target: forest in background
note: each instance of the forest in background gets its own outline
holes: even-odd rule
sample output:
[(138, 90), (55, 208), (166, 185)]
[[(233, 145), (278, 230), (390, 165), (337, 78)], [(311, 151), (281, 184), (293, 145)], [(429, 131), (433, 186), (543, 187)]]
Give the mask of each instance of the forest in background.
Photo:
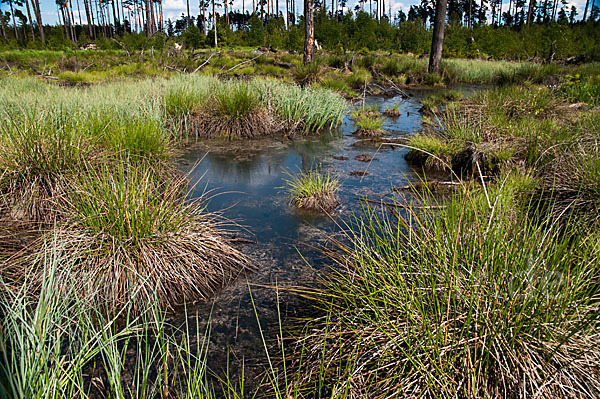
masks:
[[(58, 0), (56, 5), (59, 24), (53, 26), (44, 24), (38, 0), (2, 0), (0, 50), (24, 48), (62, 50), (84, 48), (92, 42), (97, 49), (126, 49), (160, 48), (166, 40), (179, 43), (187, 48), (222, 47), (266, 47), (301, 53), (304, 41), (304, 18), (295, 12), (299, 7), (294, 0), (286, 0), (285, 7), (272, 0), (254, 0), (239, 10), (232, 10), (232, 3), (203, 0), (193, 6), (187, 1), (187, 11), (174, 21), (163, 17), (162, 1), (136, 0)], [(495, 0), (450, 0), (448, 4), (446, 33), (444, 43), (444, 56), (453, 57), (551, 61), (555, 59), (574, 61), (600, 60), (600, 11), (594, 0), (588, 0), (583, 15), (565, 0), (513, 0), (507, 5)], [(315, 41), (325, 50), (338, 53), (381, 51), (426, 54), (430, 48), (435, 2), (423, 0), (420, 4), (411, 6), (407, 14), (401, 10), (392, 16), (391, 5), (383, 0), (362, 0), (351, 10), (344, 0), (315, 1)]]

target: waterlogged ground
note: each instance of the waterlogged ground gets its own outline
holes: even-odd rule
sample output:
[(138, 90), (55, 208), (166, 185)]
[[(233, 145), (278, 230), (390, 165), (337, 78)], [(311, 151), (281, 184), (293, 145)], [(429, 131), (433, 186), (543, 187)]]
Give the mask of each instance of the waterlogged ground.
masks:
[[(360, 215), (363, 204), (357, 198), (367, 198), (376, 201), (385, 196), (390, 196), (393, 188), (405, 186), (419, 177), (404, 159), (407, 148), (381, 144), (385, 142), (400, 142), (421, 128), (420, 101), (432, 91), (412, 91), (407, 99), (397, 96), (392, 98), (372, 97), (366, 99), (366, 105), (376, 104), (381, 112), (398, 104), (401, 116), (394, 118), (384, 117), (386, 136), (379, 140), (362, 139), (352, 134), (357, 130), (349, 115), (337, 131), (308, 139), (264, 139), (240, 142), (205, 142), (193, 144), (179, 161), (180, 169), (188, 173), (191, 183), (197, 185), (192, 196), (199, 196), (210, 190), (209, 211), (220, 211), (224, 217), (241, 225), (233, 228), (236, 237), (254, 242), (244, 246), (244, 251), (253, 257), (257, 271), (242, 278), (219, 294), (212, 303), (187, 309), (189, 313), (198, 314), (201, 322), (196, 338), (202, 340), (206, 333), (205, 321), (211, 319), (210, 343), (208, 366), (214, 372), (221, 373), (229, 361), (231, 375), (239, 375), (241, 363), (245, 362), (247, 386), (256, 384), (256, 377), (266, 365), (263, 344), (257, 322), (257, 314), (269, 341), (279, 320), (302, 313), (303, 309), (295, 296), (284, 289), (278, 290), (269, 287), (294, 287), (317, 278), (317, 272), (328, 265), (317, 249), (340, 232), (340, 226), (354, 214)], [(285, 180), (292, 174), (312, 168), (338, 176), (342, 184), (337, 196), (342, 204), (330, 216), (304, 212), (290, 206)], [(189, 319), (191, 330), (195, 329), (196, 321)], [(281, 305), (277, 311), (277, 295)]]

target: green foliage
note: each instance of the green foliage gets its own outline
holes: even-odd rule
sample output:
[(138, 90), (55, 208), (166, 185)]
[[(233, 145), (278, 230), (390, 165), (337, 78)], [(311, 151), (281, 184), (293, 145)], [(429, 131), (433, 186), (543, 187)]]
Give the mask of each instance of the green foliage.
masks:
[(233, 82), (224, 86), (222, 90), (218, 90), (215, 92), (216, 104), (216, 109), (219, 115), (235, 118), (240, 118), (255, 112), (260, 105), (259, 93), (252, 86), (245, 82)]

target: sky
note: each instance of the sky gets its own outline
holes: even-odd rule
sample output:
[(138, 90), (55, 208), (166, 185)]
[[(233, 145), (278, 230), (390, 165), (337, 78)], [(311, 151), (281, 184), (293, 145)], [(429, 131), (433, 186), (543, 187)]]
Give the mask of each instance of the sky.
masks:
[[(183, 13), (187, 13), (186, 8), (186, 2), (183, 0), (163, 0), (163, 12), (165, 20), (169, 19), (174, 20), (178, 18)], [(56, 4), (54, 0), (39, 0), (42, 13), (42, 18), (45, 24), (56, 24), (58, 20)], [(420, 0), (409, 1), (385, 0), (386, 14), (391, 3), (392, 14), (395, 15), (402, 9), (407, 14), (411, 5), (419, 4)], [(568, 7), (575, 5), (578, 9), (578, 14), (577, 19), (580, 19), (583, 15), (586, 0), (570, 0)], [(241, 10), (243, 2), (248, 11), (252, 6), (252, 0), (234, 0), (233, 7), (234, 10)], [(198, 0), (190, 0), (190, 13), (196, 15), (200, 14)], [(75, 10), (77, 9), (77, 1), (80, 1), (81, 11), (82, 17), (85, 24), (85, 14), (82, 0), (71, 0)], [(303, 9), (303, 0), (296, 0), (298, 10), (297, 13), (301, 13)], [(357, 3), (357, 0), (348, 0), (348, 7), (352, 10)], [(280, 11), (285, 10), (285, 0), (275, 0), (279, 2), (279, 7)], [(4, 11), (10, 10), (8, 4), (0, 4), (0, 8)], [(504, 0), (504, 4), (506, 8), (511, 0)], [(329, 8), (332, 0), (326, 0)], [(223, 12), (222, 8), (217, 10), (217, 14)], [(75, 15), (76, 21), (78, 21), (78, 16), (76, 10)], [(595, 0), (598, 4), (600, 0)]]

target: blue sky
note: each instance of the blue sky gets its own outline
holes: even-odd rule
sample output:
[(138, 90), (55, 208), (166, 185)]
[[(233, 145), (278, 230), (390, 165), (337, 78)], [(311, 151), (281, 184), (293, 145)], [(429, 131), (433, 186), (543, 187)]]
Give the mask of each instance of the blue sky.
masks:
[[(163, 0), (163, 11), (165, 19), (171, 18), (173, 20), (178, 18), (181, 14), (186, 12), (186, 4), (184, 0)], [(42, 10), (42, 17), (45, 24), (55, 24), (57, 21), (57, 14), (55, 1), (44, 0), (40, 0), (40, 6)], [(390, 3), (394, 15), (400, 10), (407, 12), (412, 4), (418, 4), (421, 0), (416, 0), (412, 2), (406, 1), (386, 0), (386, 14)], [(568, 6), (575, 5), (579, 11), (578, 19), (582, 17), (585, 4), (585, 0), (570, 0)], [(190, 12), (195, 15), (199, 14), (198, 0), (190, 0)], [(233, 9), (242, 9), (242, 0), (234, 0)], [(296, 0), (298, 12), (302, 12), (303, 4), (303, 0)], [(278, 0), (280, 11), (285, 9), (285, 0)], [(83, 2), (79, 0), (82, 13), (82, 17), (85, 24), (85, 15)], [(247, 9), (251, 8), (252, 4), (252, 0), (243, 0)], [(357, 2), (355, 0), (349, 0), (348, 5), (352, 10)], [(2, 10), (5, 11), (9, 9), (7, 4), (1, 4)], [(77, 0), (71, 0), (74, 8), (77, 8)], [(505, 0), (504, 5), (508, 6), (509, 0)], [(328, 0), (328, 5), (330, 5), (331, 0)], [(223, 12), (221, 9), (216, 12)], [(76, 13), (76, 21), (78, 17)]]

